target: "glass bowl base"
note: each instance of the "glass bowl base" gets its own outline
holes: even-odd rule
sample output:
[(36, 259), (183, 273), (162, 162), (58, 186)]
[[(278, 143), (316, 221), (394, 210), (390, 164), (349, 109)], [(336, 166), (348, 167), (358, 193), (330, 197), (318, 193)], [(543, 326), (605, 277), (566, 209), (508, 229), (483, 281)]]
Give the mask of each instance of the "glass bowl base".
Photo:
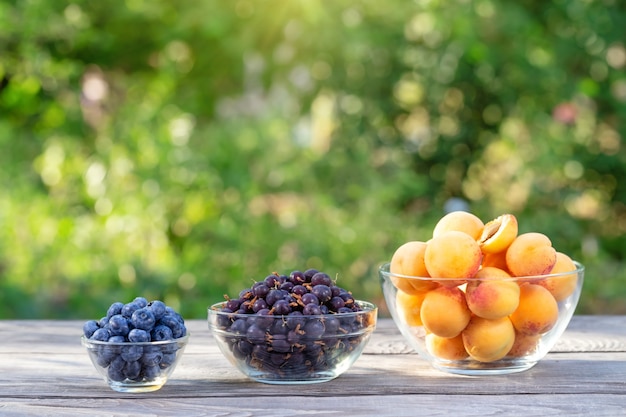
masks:
[(461, 365), (457, 363), (450, 362), (434, 361), (432, 362), (432, 366), (441, 371), (449, 373), (470, 376), (499, 375), (509, 374), (523, 372), (530, 369), (538, 363), (538, 361), (531, 361), (515, 359), (508, 360), (504, 359), (493, 363), (487, 363), (473, 362), (470, 364), (465, 363)]
[(156, 391), (163, 387), (166, 382), (166, 378), (156, 378), (149, 381), (139, 381), (141, 382), (133, 381), (115, 381), (109, 380), (107, 381), (110, 388), (117, 392), (132, 393), (138, 393), (151, 392)]

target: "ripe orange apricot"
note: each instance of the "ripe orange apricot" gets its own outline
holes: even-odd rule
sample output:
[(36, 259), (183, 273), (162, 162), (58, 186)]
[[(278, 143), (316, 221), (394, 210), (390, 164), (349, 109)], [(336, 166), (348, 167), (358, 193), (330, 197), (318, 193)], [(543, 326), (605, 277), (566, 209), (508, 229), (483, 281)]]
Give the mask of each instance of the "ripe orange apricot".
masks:
[(458, 336), (451, 338), (443, 338), (432, 333), (428, 333), (425, 338), (425, 342), (426, 348), (430, 354), (440, 359), (451, 360), (462, 360), (468, 357), (467, 353), (464, 346), (462, 336), (459, 334)]
[(463, 232), (471, 236), (475, 240), (479, 238), (484, 227), (482, 220), (475, 215), (471, 213), (463, 211), (454, 211), (445, 215), (438, 221), (433, 230), (433, 237), (437, 237), (443, 233), (450, 231), (458, 231)]
[[(578, 274), (574, 273), (573, 274), (563, 275), (555, 277), (550, 277), (538, 283), (548, 289), (557, 301), (558, 302), (562, 301), (574, 292), (576, 288), (578, 279)], [(557, 251), (557, 259), (555, 264), (550, 273), (551, 274), (557, 274), (576, 270), (576, 266), (570, 257), (563, 253)]]
[(558, 306), (556, 301), (549, 291), (541, 285), (528, 283), (524, 283), (520, 285), (520, 298), (518, 308), (509, 316), (516, 330), (520, 333), (529, 335), (542, 334), (550, 330), (555, 325), (558, 318)]
[(471, 313), (466, 304), (464, 293), (458, 287), (451, 287), (441, 286), (430, 291), (426, 294), (421, 306), (420, 317), (424, 326), (428, 331), (441, 337), (448, 338), (455, 337), (465, 328), (471, 317)]
[(476, 241), (469, 235), (463, 232), (457, 231), (447, 231), (430, 240), (427, 244), (424, 256), (425, 267), (432, 278), (455, 279), (461, 279), (473, 277), (479, 269), (482, 258), (482, 253)]
[(422, 326), (420, 315), (421, 306), (425, 297), (426, 293), (424, 292), (416, 294), (408, 294), (400, 290), (396, 294), (396, 308), (400, 318), (406, 322), (408, 326)]
[(462, 331), (462, 336), (465, 348), (470, 357), (481, 362), (492, 362), (501, 359), (510, 351), (515, 339), (515, 330), (508, 317), (492, 320), (482, 318), (473, 316), (466, 329)]
[(516, 217), (511, 214), (504, 214), (486, 223), (484, 227), (481, 235), (478, 240), (482, 251), (485, 253), (498, 253), (506, 250), (515, 239), (518, 233), (518, 223)]
[(477, 316), (488, 319), (496, 319), (508, 316), (517, 309), (519, 303), (520, 289), (518, 283), (512, 280), (506, 272), (494, 267), (484, 267), (479, 270), (475, 279), (469, 280), (466, 289), (466, 298), (469, 309)]
[(428, 280), (420, 280), (397, 276), (394, 274), (412, 277), (430, 277), (424, 263), (424, 256), (427, 246), (426, 242), (416, 241), (411, 241), (405, 243), (396, 249), (393, 255), (390, 263), (391, 281), (397, 288), (409, 294), (413, 294), (429, 290), (436, 286), (435, 282)]
[(496, 253), (483, 253), (482, 267), (494, 267), (504, 271), (510, 274), (510, 271), (508, 271), (508, 267), (506, 264), (506, 251)]
[(556, 261), (556, 251), (552, 246), (550, 239), (546, 235), (539, 233), (531, 232), (520, 235), (511, 243), (506, 252), (506, 261), (508, 269), (513, 275), (519, 277), (523, 276), (544, 275), (550, 273)]
[(541, 335), (539, 334), (530, 335), (517, 332), (516, 331), (515, 340), (511, 349), (507, 354), (507, 356), (518, 357), (526, 356), (534, 353), (538, 346)]

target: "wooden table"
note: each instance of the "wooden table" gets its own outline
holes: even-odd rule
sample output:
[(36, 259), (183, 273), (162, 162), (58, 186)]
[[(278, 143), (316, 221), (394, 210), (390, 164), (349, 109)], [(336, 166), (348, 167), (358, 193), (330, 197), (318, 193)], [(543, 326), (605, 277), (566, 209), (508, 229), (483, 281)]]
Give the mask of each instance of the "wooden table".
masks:
[(626, 316), (575, 316), (566, 332), (549, 355), (532, 369), (522, 373), (499, 376), (471, 377), (446, 374), (432, 368), (408, 347), (390, 319), (380, 319), (378, 326), (363, 355), (347, 373), (332, 381), (318, 384), (278, 386), (262, 384), (248, 380), (229, 364), (219, 351), (203, 319), (187, 321), (191, 337), (184, 356), (169, 382), (159, 391), (141, 394), (123, 394), (111, 390), (96, 372), (79, 340), (83, 321), (0, 321), (0, 416), (47, 415), (72, 416), (99, 415), (222, 416), (287, 416), (306, 415), (361, 416), (474, 415), (478, 416), (503, 415), (543, 416), (556, 415), (611, 416), (626, 415)]

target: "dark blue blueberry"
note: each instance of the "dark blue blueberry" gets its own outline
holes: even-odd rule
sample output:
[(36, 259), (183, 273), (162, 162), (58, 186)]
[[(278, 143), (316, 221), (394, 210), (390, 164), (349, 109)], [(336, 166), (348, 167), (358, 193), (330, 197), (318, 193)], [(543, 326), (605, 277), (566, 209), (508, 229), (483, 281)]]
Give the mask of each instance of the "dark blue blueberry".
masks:
[(142, 368), (141, 363), (136, 361), (132, 362), (127, 362), (125, 367), (123, 371), (124, 375), (127, 379), (133, 380), (137, 380), (139, 379)]
[(148, 306), (151, 310), (154, 315), (155, 319), (158, 320), (166, 314), (166, 304), (159, 300), (154, 300), (149, 303)]
[(102, 317), (98, 322), (99, 327), (103, 328), (107, 326), (109, 318), (106, 316), (104, 317)]
[(177, 320), (183, 322), (182, 316), (171, 307), (167, 306), (166, 309), (166, 314), (171, 315), (177, 318)]
[(126, 318), (120, 314), (117, 314), (110, 317), (108, 324), (108, 328), (111, 334), (115, 336), (119, 335), (120, 336), (127, 336), (130, 330), (127, 318)]
[(173, 334), (171, 328), (165, 325), (157, 325), (151, 332), (151, 340), (155, 341), (159, 341), (168, 340), (174, 339)]
[(186, 335), (187, 334), (187, 330), (185, 325), (184, 324), (180, 324), (180, 325), (172, 329), (172, 331), (174, 339), (177, 339)]
[(144, 307), (134, 311), (131, 317), (131, 322), (133, 326), (137, 329), (143, 329), (141, 330), (151, 331), (154, 326), (156, 321), (154, 315), (152, 311), (149, 307)]
[(104, 367), (109, 366), (112, 361), (119, 356), (119, 347), (115, 346), (101, 345), (103, 346), (99, 346), (97, 357), (97, 362), (99, 366)]
[(130, 342), (147, 342), (151, 341), (150, 333), (144, 330), (140, 329), (132, 329), (129, 333), (128, 338)]
[(122, 309), (124, 306), (124, 304), (120, 302), (116, 302), (112, 304), (111, 305), (107, 311), (107, 317), (111, 317), (118, 314), (121, 314)]
[(146, 298), (142, 297), (137, 297), (132, 301), (135, 303), (139, 304), (140, 306), (140, 308), (146, 307), (148, 304), (148, 302)]
[(92, 335), (90, 339), (92, 340), (101, 341), (108, 341), (108, 340), (110, 336), (109, 330), (104, 328), (98, 328)]
[(181, 319), (176, 315), (170, 313), (166, 313), (159, 321), (159, 325), (164, 325), (168, 327), (172, 330), (173, 338), (178, 338), (184, 336), (186, 333), (186, 329)]
[(127, 362), (131, 362), (138, 361), (142, 356), (144, 351), (142, 346), (133, 344), (129, 344), (125, 346), (122, 346), (120, 356)]
[(119, 335), (113, 335), (115, 336), (111, 336), (108, 340), (108, 342), (115, 343), (124, 343), (126, 340), (125, 336)]
[[(109, 366), (108, 371), (108, 378), (113, 381), (119, 382), (124, 381), (125, 377), (123, 371), (123, 367), (122, 369), (118, 369), (111, 366)], [(125, 363), (122, 359), (122, 363), (125, 364)]]
[(142, 308), (140, 304), (135, 302), (132, 302), (125, 304), (123, 308), (122, 309), (121, 314), (125, 317), (130, 319), (135, 311), (141, 308)]
[(145, 352), (141, 358), (141, 362), (144, 366), (151, 367), (158, 366), (161, 362), (164, 356), (160, 349), (155, 349), (149, 350)]
[(86, 338), (91, 338), (94, 332), (100, 328), (98, 322), (94, 320), (90, 320), (90, 321), (85, 322), (83, 326), (83, 334), (84, 334)]
[(172, 365), (175, 361), (176, 359), (176, 353), (164, 353), (160, 364), (159, 365), (161, 369), (165, 369)]
[(142, 369), (142, 374), (144, 378), (148, 379), (152, 379), (156, 378), (160, 375), (161, 371), (161, 369), (158, 365), (156, 366), (146, 366), (144, 365)]

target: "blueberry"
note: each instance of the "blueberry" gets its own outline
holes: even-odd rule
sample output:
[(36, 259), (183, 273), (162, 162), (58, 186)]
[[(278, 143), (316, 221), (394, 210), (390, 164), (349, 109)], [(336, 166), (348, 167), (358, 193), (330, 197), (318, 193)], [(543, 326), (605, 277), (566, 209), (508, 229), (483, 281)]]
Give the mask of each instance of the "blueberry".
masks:
[(157, 365), (158, 366), (148, 366), (144, 365), (142, 369), (142, 374), (144, 378), (149, 379), (153, 379), (159, 376), (161, 372), (161, 368)]
[(165, 369), (172, 365), (175, 362), (176, 358), (176, 353), (164, 353), (163, 356), (161, 363), (159, 365), (161, 369)]
[(138, 345), (128, 344), (130, 345), (123, 346), (121, 350), (120, 357), (127, 362), (131, 362), (138, 361), (143, 355), (144, 351), (142, 346)]
[(141, 358), (141, 362), (144, 366), (151, 367), (158, 366), (161, 362), (163, 358), (163, 354), (159, 348), (155, 349), (149, 350), (146, 353), (146, 350)]
[(100, 328), (97, 321), (93, 320), (92, 320), (85, 322), (83, 326), (83, 334), (84, 334), (86, 338), (91, 338), (94, 332)]
[(90, 339), (92, 340), (101, 341), (106, 341), (110, 338), (110, 333), (108, 329), (104, 328), (98, 328), (92, 335)]
[(107, 326), (109, 318), (105, 316), (106, 317), (102, 317), (98, 322), (99, 327), (103, 328)]
[(111, 334), (115, 336), (127, 336), (130, 330), (128, 323), (128, 320), (120, 314), (117, 314), (112, 316), (109, 320), (108, 324), (108, 328)]
[(115, 346), (103, 345), (98, 349), (97, 360), (98, 366), (105, 367), (109, 366), (112, 361), (119, 356), (119, 349)]
[(124, 304), (120, 302), (116, 302), (112, 304), (111, 305), (107, 311), (107, 317), (111, 317), (118, 314), (121, 314), (122, 309), (124, 306)]
[[(121, 369), (114, 368), (113, 366), (109, 366), (108, 371), (108, 379), (118, 382), (124, 381), (125, 377), (123, 373), (123, 368)], [(126, 363), (122, 360), (120, 361), (124, 364)]]
[(155, 317), (152, 311), (149, 307), (144, 307), (134, 311), (131, 317), (131, 323), (135, 328), (144, 330), (149, 331), (154, 327), (155, 323)]
[(171, 328), (165, 325), (158, 325), (152, 330), (151, 335), (151, 340), (156, 341), (170, 340), (174, 338), (173, 335)]
[(141, 372), (142, 367), (140, 362), (135, 361), (133, 362), (127, 362), (125, 367), (124, 368), (123, 373), (126, 378), (132, 380), (138, 380)]
[(108, 342), (115, 343), (124, 343), (126, 340), (124, 336), (118, 335), (114, 335), (116, 336), (111, 336), (108, 340)]
[(156, 320), (159, 320), (162, 316), (166, 314), (166, 306), (163, 302), (158, 300), (154, 300), (148, 304), (149, 309), (150, 308), (154, 315)]
[(168, 327), (172, 330), (173, 338), (178, 338), (184, 336), (186, 333), (186, 329), (183, 323), (181, 318), (177, 315), (170, 313), (165, 314), (159, 321), (159, 323)]
[(133, 301), (133, 303), (137, 303), (140, 307), (141, 308), (146, 307), (148, 304), (148, 302), (146, 298), (142, 297), (136, 297)]
[(139, 303), (130, 302), (126, 304), (125, 304), (121, 311), (121, 314), (125, 317), (130, 319), (134, 311), (138, 310), (140, 307)]
[(140, 329), (133, 329), (128, 333), (128, 338), (130, 342), (147, 342), (151, 341), (150, 334), (150, 333), (144, 330)]

